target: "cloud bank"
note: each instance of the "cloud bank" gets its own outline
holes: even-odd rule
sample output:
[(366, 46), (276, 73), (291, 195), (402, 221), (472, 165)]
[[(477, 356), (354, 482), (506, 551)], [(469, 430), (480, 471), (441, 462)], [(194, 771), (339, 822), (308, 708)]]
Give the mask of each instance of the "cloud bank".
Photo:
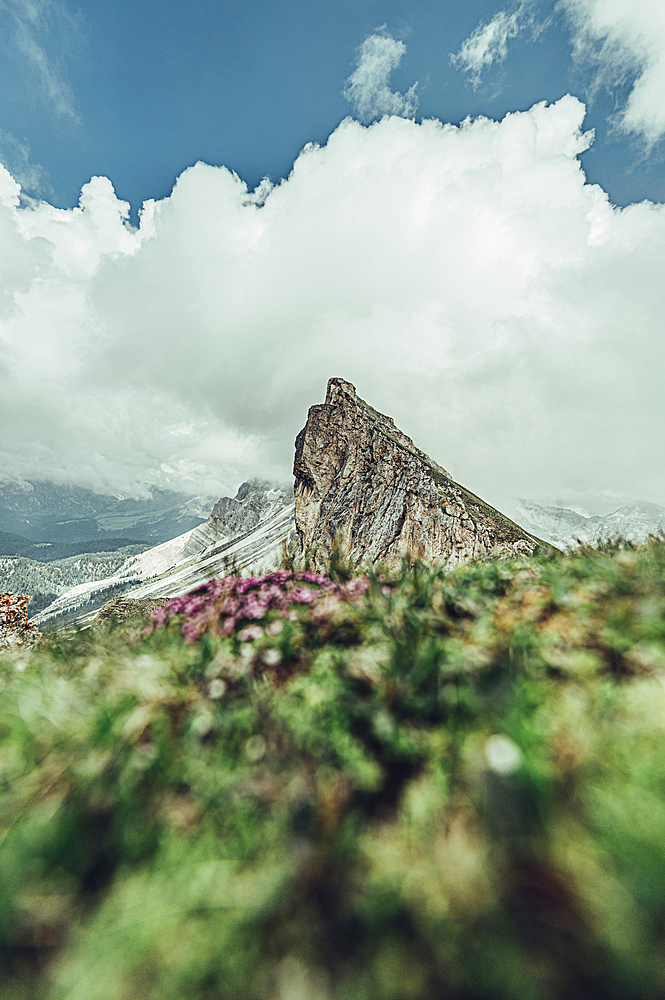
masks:
[(596, 85), (616, 86), (631, 82), (630, 90), (625, 105), (618, 115), (618, 125), (625, 131), (641, 138), (649, 148), (662, 138), (665, 131), (665, 4), (658, 0), (561, 0), (562, 8), (566, 11), (574, 30), (574, 55), (578, 61), (592, 65), (596, 71)]
[(229, 170), (200, 163), (181, 174), (169, 198), (145, 203), (137, 231), (108, 179), (97, 177), (84, 187), (76, 210), (59, 210), (42, 201), (21, 206), (17, 183), (0, 170), (0, 468), (5, 475), (56, 478), (129, 492), (145, 481), (222, 493), (250, 474), (289, 475), (295, 434), (304, 424), (308, 406), (323, 399), (327, 377), (339, 375), (355, 383), (361, 395), (386, 413), (462, 482), (499, 505), (511, 495), (581, 498), (609, 490), (620, 496), (665, 500), (665, 472), (659, 459), (665, 443), (665, 398), (662, 393), (665, 242), (665, 207), (646, 203), (616, 209), (598, 186), (587, 184), (578, 158), (591, 139), (581, 131), (585, 107), (571, 96), (493, 121), (484, 117), (455, 126), (390, 116), (368, 127), (346, 119), (324, 145), (304, 148), (287, 180), (253, 193)]
[(358, 119), (366, 124), (385, 115), (393, 115), (409, 118), (414, 117), (418, 106), (417, 83), (413, 84), (405, 94), (392, 91), (389, 84), (391, 74), (399, 65), (407, 48), (402, 41), (394, 39), (389, 35), (378, 32), (368, 37), (360, 47), (356, 69), (346, 82), (343, 92), (344, 97), (350, 102)]

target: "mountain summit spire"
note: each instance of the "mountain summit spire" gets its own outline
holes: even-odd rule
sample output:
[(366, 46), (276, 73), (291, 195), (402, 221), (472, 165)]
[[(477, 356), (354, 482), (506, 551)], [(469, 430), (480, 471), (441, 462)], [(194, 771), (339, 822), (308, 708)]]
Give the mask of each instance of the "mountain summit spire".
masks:
[(322, 568), (335, 538), (355, 566), (380, 563), (388, 568), (397, 568), (404, 557), (442, 564), (449, 568), (469, 560), (489, 555), (506, 557), (531, 554), (540, 541), (450, 478), (449, 473), (414, 445), (413, 441), (396, 426), (393, 419), (377, 411), (357, 395), (354, 385), (340, 378), (329, 379), (325, 403), (310, 407), (306, 424), (295, 442), (295, 518), (299, 555), (309, 554), (316, 568)]

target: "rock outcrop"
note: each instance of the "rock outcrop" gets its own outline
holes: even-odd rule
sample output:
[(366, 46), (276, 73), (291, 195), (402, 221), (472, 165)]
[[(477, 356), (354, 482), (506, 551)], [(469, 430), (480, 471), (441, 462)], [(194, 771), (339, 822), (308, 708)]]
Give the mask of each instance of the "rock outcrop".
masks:
[(147, 623), (151, 611), (168, 603), (169, 598), (151, 599), (136, 599), (120, 597), (108, 602), (103, 606), (92, 620), (91, 624), (93, 627), (111, 623), (118, 624), (133, 621)]
[(453, 480), (445, 470), (414, 445), (413, 441), (396, 427), (393, 419), (376, 411), (357, 395), (354, 385), (337, 377), (328, 381), (326, 403), (310, 407), (306, 425), (297, 437), (294, 467), (295, 485), (295, 520), (299, 556), (308, 554), (313, 568), (323, 568), (336, 537), (343, 553), (357, 567), (370, 564), (396, 570), (404, 558), (452, 567), (469, 560), (487, 556), (512, 557), (531, 554), (540, 541)]
[(214, 505), (207, 521), (192, 532), (183, 548), (183, 554), (187, 556), (198, 555), (211, 548), (232, 540), (236, 542), (243, 538), (253, 535), (262, 524), (270, 525), (276, 520), (281, 521), (281, 515), (293, 506), (293, 490), (290, 484), (278, 484), (264, 480), (254, 479), (241, 484), (234, 498), (222, 497)]

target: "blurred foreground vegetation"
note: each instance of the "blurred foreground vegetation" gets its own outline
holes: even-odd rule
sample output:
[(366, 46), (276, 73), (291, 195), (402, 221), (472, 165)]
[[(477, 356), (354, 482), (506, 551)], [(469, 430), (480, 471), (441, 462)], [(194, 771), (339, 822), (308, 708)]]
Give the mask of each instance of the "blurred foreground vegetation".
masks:
[(665, 542), (638, 549), (625, 547), (463, 567), (449, 575), (411, 566), (395, 581), (372, 578), (368, 590), (290, 580), (287, 602), (253, 602), (250, 620), (223, 587), (188, 632), (193, 604), (156, 614), (158, 627), (146, 635), (145, 622), (107, 623), (85, 632), (47, 636), (33, 648), (0, 652), (0, 997), (4, 1000), (423, 1000), (566, 1000), (570, 998), (663, 998), (665, 985)]

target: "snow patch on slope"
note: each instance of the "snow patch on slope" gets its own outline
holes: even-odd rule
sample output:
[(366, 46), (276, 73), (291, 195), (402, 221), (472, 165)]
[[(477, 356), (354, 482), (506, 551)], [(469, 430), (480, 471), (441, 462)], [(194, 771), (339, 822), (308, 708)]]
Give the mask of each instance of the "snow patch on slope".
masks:
[(123, 576), (136, 575), (142, 579), (163, 573), (186, 557), (184, 549), (191, 537), (198, 529), (193, 528), (176, 537), (129, 558), (119, 569), (118, 575)]

